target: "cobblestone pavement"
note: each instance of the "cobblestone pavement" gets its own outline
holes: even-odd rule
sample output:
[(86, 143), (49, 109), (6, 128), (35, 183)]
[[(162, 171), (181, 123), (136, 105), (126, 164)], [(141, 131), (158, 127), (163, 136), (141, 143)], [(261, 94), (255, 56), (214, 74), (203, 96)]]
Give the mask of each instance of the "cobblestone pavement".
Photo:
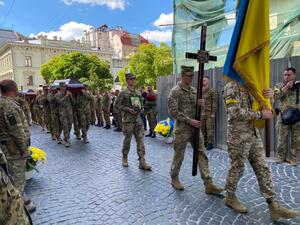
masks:
[[(249, 209), (249, 214), (239, 214), (223, 205), (223, 196), (205, 195), (201, 177), (191, 177), (191, 170), (192, 152), (190, 146), (187, 150), (181, 172), (181, 179), (186, 188), (183, 192), (175, 191), (170, 184), (169, 170), (173, 154), (172, 146), (164, 143), (161, 138), (145, 138), (146, 148), (146, 158), (153, 168), (153, 172), (145, 172), (138, 169), (138, 164), (135, 145), (132, 146), (129, 158), (129, 167), (124, 169), (121, 165), (121, 156), (122, 134), (96, 127), (92, 127), (89, 133), (90, 144), (86, 145), (72, 137), (72, 147), (68, 149), (53, 142), (48, 135), (35, 125), (32, 129), (32, 144), (46, 150), (48, 157), (48, 161), (38, 174), (31, 180), (27, 182), (26, 190), (32, 197), (37, 206), (37, 212), (33, 214), (34, 224), (65, 224), (88, 225), (93, 224), (97, 225), (156, 224), (192, 224), (209, 225), (253, 224), (257, 225), (272, 224), (269, 218), (269, 213), (263, 197), (259, 194), (258, 185), (252, 170), (248, 165), (244, 176), (239, 184), (238, 195), (242, 201), (246, 202)], [(288, 165), (278, 165), (273, 162), (269, 162), (279, 200), (283, 201), (285, 206), (300, 210), (300, 167), (293, 168)], [(227, 153), (217, 150), (208, 151), (210, 166), (214, 179), (219, 185), (224, 186), (226, 176), (229, 163)], [(273, 224), (300, 224), (300, 218), (292, 220), (284, 220)]]

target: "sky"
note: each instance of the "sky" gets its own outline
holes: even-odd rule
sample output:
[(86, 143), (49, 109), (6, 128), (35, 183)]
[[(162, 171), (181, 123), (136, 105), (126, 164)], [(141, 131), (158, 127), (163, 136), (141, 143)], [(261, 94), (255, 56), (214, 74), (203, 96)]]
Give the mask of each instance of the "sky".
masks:
[(170, 43), (172, 34), (172, 26), (158, 26), (162, 24), (172, 24), (173, 20), (173, 0), (0, 0), (0, 28), (12, 29), (26, 36), (36, 36), (40, 34), (48, 35), (49, 37), (56, 36), (61, 37), (65, 40), (78, 39), (82, 37), (84, 31), (92, 27), (98, 27), (105, 24), (112, 28), (117, 26), (121, 26), (130, 33), (141, 34), (146, 38), (154, 42), (165, 42)]

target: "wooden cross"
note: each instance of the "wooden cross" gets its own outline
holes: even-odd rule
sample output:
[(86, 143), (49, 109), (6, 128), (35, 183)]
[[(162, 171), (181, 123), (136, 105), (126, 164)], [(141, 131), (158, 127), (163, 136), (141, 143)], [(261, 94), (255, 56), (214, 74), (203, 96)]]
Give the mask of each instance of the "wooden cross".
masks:
[[(210, 56), (208, 51), (206, 51), (206, 38), (207, 28), (206, 26), (202, 26), (201, 32), (200, 51), (199, 49), (197, 53), (191, 53), (187, 52), (186, 54), (186, 58), (191, 59), (195, 59), (197, 60), (199, 64), (198, 75), (197, 90), (196, 107), (196, 115), (195, 119), (199, 121), (201, 120), (201, 106), (198, 105), (198, 99), (202, 99), (203, 94), (202, 93), (203, 89), (204, 69), (204, 65), (210, 61), (217, 61), (217, 57), (215, 56)], [(197, 174), (198, 156), (199, 146), (200, 128), (195, 128), (193, 146), (194, 151), (193, 152), (193, 158), (192, 175), (194, 176), (198, 175)]]

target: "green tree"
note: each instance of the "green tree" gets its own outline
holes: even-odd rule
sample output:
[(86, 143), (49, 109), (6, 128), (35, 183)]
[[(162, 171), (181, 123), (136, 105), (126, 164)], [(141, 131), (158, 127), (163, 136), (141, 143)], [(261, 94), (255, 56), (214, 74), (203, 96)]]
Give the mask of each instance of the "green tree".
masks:
[(154, 44), (144, 44), (139, 47), (138, 51), (131, 56), (129, 64), (122, 70), (120, 71), (119, 76), (120, 81), (124, 86), (125, 82), (125, 74), (129, 71), (133, 73), (136, 77), (136, 82), (137, 86), (150, 85), (156, 86), (157, 77), (162, 76), (170, 75), (173, 71), (173, 64), (172, 51), (170, 47), (162, 42), (159, 47)]
[(112, 84), (112, 76), (110, 73), (110, 66), (108, 62), (100, 59), (95, 55), (86, 55), (79, 52), (73, 52), (69, 54), (63, 54), (54, 57), (48, 61), (48, 63), (42, 65), (40, 69), (40, 73), (47, 82), (51, 83), (56, 80), (63, 79), (74, 79), (79, 80), (84, 83), (88, 85), (92, 89), (99, 87), (108, 86)]

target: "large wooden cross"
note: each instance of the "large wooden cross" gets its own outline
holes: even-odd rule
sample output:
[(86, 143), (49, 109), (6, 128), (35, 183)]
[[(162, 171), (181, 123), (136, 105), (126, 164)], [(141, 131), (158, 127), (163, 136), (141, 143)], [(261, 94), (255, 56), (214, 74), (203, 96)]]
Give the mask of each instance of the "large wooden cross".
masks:
[[(202, 94), (203, 89), (204, 69), (204, 65), (210, 61), (217, 61), (217, 57), (215, 56), (210, 56), (208, 51), (206, 51), (206, 38), (207, 28), (206, 26), (202, 26), (201, 32), (200, 49), (197, 53), (191, 53), (187, 52), (186, 54), (186, 58), (190, 59), (194, 59), (198, 61), (199, 65), (198, 74), (197, 90), (196, 107), (196, 115), (195, 119), (199, 121), (201, 121), (201, 106), (198, 105), (198, 99), (202, 99), (203, 93)], [(198, 155), (199, 148), (200, 128), (196, 128), (195, 127), (193, 148), (194, 148), (193, 154), (193, 158), (192, 175), (195, 176), (197, 175)]]

